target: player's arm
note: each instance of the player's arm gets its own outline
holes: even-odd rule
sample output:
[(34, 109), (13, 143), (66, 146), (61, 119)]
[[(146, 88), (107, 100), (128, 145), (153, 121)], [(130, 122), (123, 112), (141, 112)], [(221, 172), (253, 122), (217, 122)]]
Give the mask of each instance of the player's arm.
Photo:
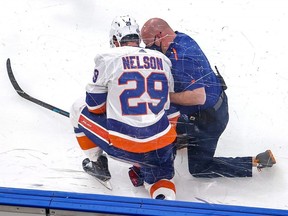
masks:
[(168, 78), (169, 88), (169, 95), (167, 105), (168, 105), (166, 111), (168, 119), (172, 126), (173, 127), (176, 129), (177, 122), (179, 117), (180, 117), (180, 113), (176, 107), (170, 105), (171, 101), (170, 94), (174, 93), (174, 79), (170, 69), (171, 67), (171, 63), (169, 59), (167, 57), (166, 61), (168, 65), (168, 68), (166, 69)]
[(87, 85), (86, 88), (86, 104), (90, 112), (97, 114), (102, 114), (106, 112), (107, 89), (107, 85), (106, 70), (105, 62), (102, 56), (100, 55), (99, 55), (95, 57), (95, 67), (92, 82)]
[(100, 86), (88, 84), (86, 87), (86, 104), (90, 112), (97, 114), (102, 114), (106, 112), (106, 108), (107, 92), (106, 88), (102, 86)]

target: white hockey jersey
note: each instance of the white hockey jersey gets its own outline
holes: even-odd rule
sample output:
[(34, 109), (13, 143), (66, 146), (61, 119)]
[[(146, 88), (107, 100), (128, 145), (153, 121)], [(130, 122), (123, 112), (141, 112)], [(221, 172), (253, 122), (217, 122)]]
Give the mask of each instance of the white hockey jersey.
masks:
[(107, 119), (107, 127), (110, 143), (114, 146), (130, 152), (141, 153), (152, 151), (166, 146), (172, 143), (176, 137), (176, 133), (169, 123), (166, 112), (169, 108), (169, 92), (173, 92), (174, 88), (173, 79), (170, 69), (171, 63), (169, 59), (161, 53), (156, 51), (142, 48), (125, 46), (125, 47), (114, 48), (95, 57), (95, 66), (94, 75), (91, 83), (86, 86), (87, 95), (86, 100), (87, 105), (90, 111), (96, 113), (102, 113), (106, 111)]

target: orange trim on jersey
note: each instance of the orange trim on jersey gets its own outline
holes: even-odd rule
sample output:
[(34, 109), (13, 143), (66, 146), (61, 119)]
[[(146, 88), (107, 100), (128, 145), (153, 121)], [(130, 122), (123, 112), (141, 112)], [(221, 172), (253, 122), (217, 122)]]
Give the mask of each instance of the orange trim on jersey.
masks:
[(175, 195), (176, 193), (176, 189), (175, 184), (171, 181), (165, 179), (161, 179), (163, 180), (160, 180), (153, 184), (151, 188), (150, 189), (150, 196), (153, 197), (154, 192), (160, 188), (166, 188), (174, 191)]
[(91, 141), (88, 137), (84, 135), (85, 136), (76, 137), (77, 140), (82, 150), (86, 150), (91, 149), (97, 147), (97, 145)]
[(111, 134), (109, 135), (110, 141), (113, 145), (114, 146), (121, 149), (129, 152), (138, 153), (144, 153), (162, 148), (169, 145), (169, 144), (173, 143), (177, 135), (175, 130), (172, 126), (169, 131), (164, 135), (160, 137), (150, 141), (144, 142), (137, 142), (127, 139), (117, 136)]
[(177, 123), (180, 116), (181, 115), (177, 115), (177, 116), (170, 118), (169, 117), (169, 121), (172, 127), (176, 130)]
[(80, 115), (79, 122), (83, 127), (89, 130), (95, 134), (96, 135), (100, 137), (108, 142), (109, 142), (109, 135), (108, 131), (104, 129), (99, 126), (94, 122), (82, 115)]
[(175, 59), (178, 60), (178, 54), (175, 48), (172, 48), (172, 50), (175, 56)]
[(98, 108), (94, 109), (92, 109), (88, 107), (88, 109), (91, 113), (98, 114), (102, 114), (106, 112), (106, 102), (104, 105)]

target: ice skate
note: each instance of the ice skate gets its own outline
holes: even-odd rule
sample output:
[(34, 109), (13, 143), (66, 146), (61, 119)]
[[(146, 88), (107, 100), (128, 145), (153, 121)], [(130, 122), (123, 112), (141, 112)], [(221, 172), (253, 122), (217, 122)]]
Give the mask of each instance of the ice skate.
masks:
[(266, 150), (265, 152), (259, 153), (256, 157), (257, 169), (260, 170), (263, 168), (270, 167), (272, 167), (275, 163), (276, 165), (276, 161), (271, 151), (272, 150)]
[(111, 190), (112, 190), (112, 187), (110, 182), (108, 181), (111, 179), (111, 175), (109, 170), (108, 167), (108, 161), (106, 156), (102, 155), (100, 156), (99, 156), (96, 162), (94, 161), (90, 161), (90, 159), (88, 158), (84, 159), (82, 163), (83, 170), (90, 175), (94, 177), (102, 184), (107, 188)]

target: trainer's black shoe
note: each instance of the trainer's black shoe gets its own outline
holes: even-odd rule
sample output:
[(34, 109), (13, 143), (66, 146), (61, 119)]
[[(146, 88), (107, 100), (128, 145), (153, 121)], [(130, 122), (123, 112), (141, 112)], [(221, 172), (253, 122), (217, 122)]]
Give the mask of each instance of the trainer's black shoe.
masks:
[(99, 156), (96, 162), (92, 161), (91, 162), (89, 158), (84, 159), (82, 163), (83, 170), (89, 174), (95, 177), (104, 182), (109, 180), (111, 179), (111, 175), (109, 170), (108, 167), (108, 160), (106, 156), (102, 155), (100, 156)]
[(256, 161), (258, 165), (257, 166), (257, 167), (260, 171), (262, 168), (271, 167), (275, 164), (276, 164), (276, 161), (271, 151), (272, 150), (266, 150), (265, 152), (259, 153), (256, 157)]

